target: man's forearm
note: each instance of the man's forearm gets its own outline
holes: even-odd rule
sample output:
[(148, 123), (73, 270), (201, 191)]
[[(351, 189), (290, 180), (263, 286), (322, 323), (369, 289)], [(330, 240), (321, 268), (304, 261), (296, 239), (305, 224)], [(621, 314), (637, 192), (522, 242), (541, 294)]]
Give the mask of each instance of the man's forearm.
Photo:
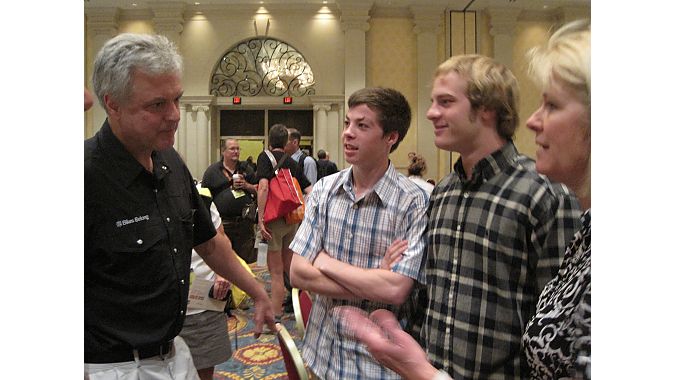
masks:
[(291, 264), (290, 279), (292, 286), (329, 297), (338, 299), (355, 300), (360, 298), (330, 278), (323, 274), (316, 268), (311, 265), (304, 257), (294, 254)]
[(246, 270), (235, 256), (230, 243), (229, 239), (225, 236), (218, 234), (215, 237), (194, 248), (198, 253), (204, 259), (205, 263), (219, 275), (228, 280), (248, 294), (254, 299), (261, 297), (267, 297), (265, 290), (252, 274)]
[(402, 304), (409, 295), (413, 285), (413, 280), (406, 276), (382, 269), (377, 268), (369, 269), (357, 267), (330, 257), (326, 253), (321, 252), (313, 265), (322, 273), (358, 297), (364, 299), (396, 305)]

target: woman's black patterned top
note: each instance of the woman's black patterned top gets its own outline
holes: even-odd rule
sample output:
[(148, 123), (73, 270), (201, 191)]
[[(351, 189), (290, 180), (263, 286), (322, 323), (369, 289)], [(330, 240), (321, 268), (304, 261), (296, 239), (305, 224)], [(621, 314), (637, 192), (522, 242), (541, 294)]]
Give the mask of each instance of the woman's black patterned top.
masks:
[(564, 259), (557, 275), (544, 289), (538, 301), (536, 313), (527, 325), (523, 339), (524, 349), (531, 372), (531, 377), (535, 379), (557, 379), (561, 378), (590, 379), (591, 359), (591, 210), (587, 210), (582, 217), (583, 228), (575, 234), (575, 238), (567, 248)]

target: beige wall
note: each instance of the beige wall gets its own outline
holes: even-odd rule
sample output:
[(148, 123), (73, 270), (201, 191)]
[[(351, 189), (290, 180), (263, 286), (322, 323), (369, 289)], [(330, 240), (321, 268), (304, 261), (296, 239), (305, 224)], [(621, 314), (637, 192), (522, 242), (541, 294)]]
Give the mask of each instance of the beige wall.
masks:
[(299, 15), (282, 16), (272, 11), (268, 16), (242, 12), (238, 14), (197, 15), (186, 21), (181, 38), (181, 50), (185, 57), (185, 92), (189, 95), (208, 95), (209, 82), (213, 69), (222, 55), (232, 47), (241, 41), (256, 36), (252, 20), (256, 19), (259, 34), (264, 34), (267, 20), (270, 20), (269, 36), (282, 40), (294, 47), (303, 54), (312, 68), (316, 84), (317, 94), (343, 94), (343, 75), (341, 63), (343, 59), (342, 34), (339, 21), (334, 16), (318, 19), (311, 13)]
[(406, 136), (397, 149), (391, 155), (391, 160), (399, 170), (404, 171), (408, 166), (408, 160), (407, 155), (409, 151), (416, 151), (417, 142), (416, 137), (417, 124), (416, 120), (417, 114), (416, 107), (417, 103), (416, 52), (416, 36), (413, 32), (413, 21), (406, 18), (385, 18), (374, 18), (370, 20), (371, 27), (367, 33), (366, 42), (367, 51), (366, 56), (367, 67), (366, 72), (366, 82), (367, 86), (391, 87), (401, 92), (409, 102), (412, 109), (412, 119), (410, 128)]
[[(271, 19), (268, 35), (288, 42), (303, 54), (314, 71), (316, 96), (343, 96), (345, 85), (345, 37), (340, 20), (340, 11), (334, 8), (332, 13), (321, 14), (306, 10), (270, 9), (268, 15), (256, 15), (255, 9), (215, 10), (199, 14), (186, 10), (179, 46), (185, 60), (184, 86), (185, 96), (208, 96), (209, 78), (218, 60), (227, 50), (240, 41), (255, 36), (253, 20), (257, 20), (259, 34), (265, 33), (266, 20)], [(406, 96), (412, 108), (412, 124), (407, 136), (391, 156), (395, 165), (403, 172), (408, 165), (407, 152), (416, 150), (418, 130), (417, 120), (418, 90), (421, 85), (429, 89), (433, 73), (429, 72), (429, 80), (424, 83), (417, 83), (417, 41), (412, 16), (402, 13), (394, 15), (374, 15), (369, 19), (370, 29), (365, 33), (366, 45), (366, 85), (371, 86), (383, 86), (396, 88)], [(513, 38), (513, 70), (521, 86), (520, 123), (515, 139), (516, 145), (525, 155), (534, 156), (535, 149), (533, 135), (524, 125), (528, 117), (537, 107), (540, 99), (539, 91), (527, 77), (524, 54), (529, 48), (544, 41), (550, 28), (563, 18), (558, 12), (531, 12), (520, 16), (515, 26)], [(153, 33), (154, 29), (151, 14), (147, 13), (123, 14), (118, 23), (118, 32)], [(478, 52), (492, 57), (494, 50), (489, 12), (480, 11), (477, 18)], [(435, 160), (438, 165), (440, 175), (427, 174), (435, 179), (451, 171), (451, 164), (457, 157), (448, 158), (448, 155), (431, 146), (423, 152), (428, 161)], [(87, 34), (85, 43), (86, 77), (88, 83), (91, 76), (91, 67), (96, 51), (92, 51), (93, 37)], [(445, 34), (442, 26), (437, 40), (438, 64), (445, 59)], [(86, 116), (85, 136), (89, 137), (99, 126), (93, 126), (91, 110)], [(590, 14), (588, 7), (580, 13)], [(344, 115), (338, 114), (336, 118), (340, 119)], [(214, 117), (212, 125), (216, 125)]]
[(517, 25), (515, 33), (514, 44), (513, 72), (519, 83), (521, 97), (519, 107), (519, 126), (516, 132), (514, 140), (517, 147), (522, 153), (533, 158), (535, 157), (535, 152), (537, 148), (534, 141), (534, 133), (526, 127), (526, 122), (531, 114), (538, 108), (541, 100), (540, 91), (529, 78), (527, 73), (528, 63), (526, 56), (526, 52), (533, 47), (546, 42), (548, 33), (553, 24), (552, 22), (522, 22)]

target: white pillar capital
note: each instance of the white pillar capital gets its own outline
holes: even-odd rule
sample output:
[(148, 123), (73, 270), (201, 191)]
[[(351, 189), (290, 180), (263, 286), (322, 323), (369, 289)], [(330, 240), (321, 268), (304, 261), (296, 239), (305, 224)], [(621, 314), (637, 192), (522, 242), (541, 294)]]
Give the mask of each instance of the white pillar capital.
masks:
[(433, 6), (413, 5), (409, 7), (413, 17), (414, 26), (413, 30), (415, 34), (426, 33), (438, 34), (441, 30), (444, 13), (444, 8)]
[(164, 35), (173, 40), (177, 45), (178, 43), (180, 34), (183, 30), (184, 19), (183, 15), (185, 8), (185, 4), (181, 2), (161, 1), (151, 1), (147, 3), (151, 8), (154, 14), (153, 21), (156, 33)]
[(337, 4), (341, 11), (341, 18), (340, 16), (342, 30), (345, 31), (352, 29), (356, 29), (365, 32), (369, 30), (370, 26), (368, 22), (369, 18), (370, 18), (369, 13), (373, 5), (373, 1), (349, 0), (341, 0)]
[(347, 21), (341, 18), (341, 27), (343, 31), (354, 30), (358, 30), (363, 32), (367, 32), (370, 28), (370, 24), (368, 22), (369, 16), (359, 19), (351, 19)]
[(107, 7), (103, 8), (88, 8), (84, 10), (87, 17), (87, 31), (95, 36), (105, 36), (108, 40), (117, 34), (120, 9), (116, 7)]
[(191, 105), (192, 111), (195, 112), (199, 112), (206, 113), (210, 110), (210, 106), (208, 105)]
[(331, 105), (329, 104), (314, 104), (313, 106), (313, 110), (316, 112), (323, 111), (321, 112), (326, 112), (330, 111), (331, 107)]

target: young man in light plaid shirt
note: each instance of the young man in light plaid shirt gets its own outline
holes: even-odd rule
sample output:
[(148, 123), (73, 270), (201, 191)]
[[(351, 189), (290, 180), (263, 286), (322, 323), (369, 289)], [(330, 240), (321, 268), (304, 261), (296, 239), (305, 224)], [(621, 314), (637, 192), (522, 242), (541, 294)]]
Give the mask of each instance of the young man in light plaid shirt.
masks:
[[(426, 210), (428, 198), (425, 192), (395, 169), (388, 157), (404, 137), (409, 127), (411, 116), (410, 107), (403, 95), (393, 89), (367, 88), (353, 93), (348, 100), (348, 110), (342, 135), (345, 160), (353, 166), (332, 175), (324, 177), (315, 184), (306, 205), (305, 217), (290, 247), (295, 253), (292, 260), (290, 276), (293, 286), (310, 291), (315, 297), (303, 345), (303, 357), (315, 377), (322, 379), (400, 379), (399, 375), (381, 365), (370, 356), (364, 346), (344, 335), (332, 310), (335, 306), (350, 305), (369, 311), (384, 308), (392, 311), (400, 321), (405, 320), (412, 303), (410, 294), (415, 282), (425, 277), (421, 272), (424, 247), (422, 236), (427, 224)], [(391, 245), (403, 252), (403, 257), (388, 270), (379, 269)]]

